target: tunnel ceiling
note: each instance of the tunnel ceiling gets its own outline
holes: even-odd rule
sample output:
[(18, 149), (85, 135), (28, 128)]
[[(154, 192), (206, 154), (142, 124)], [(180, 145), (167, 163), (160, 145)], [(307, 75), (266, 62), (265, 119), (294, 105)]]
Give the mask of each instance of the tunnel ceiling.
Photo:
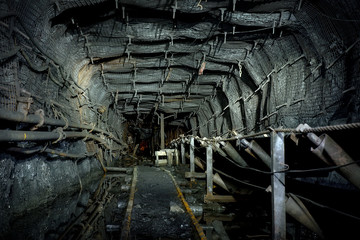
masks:
[[(130, 119), (137, 122), (156, 122), (160, 113), (164, 113), (167, 124), (191, 130), (193, 134), (204, 136), (216, 136), (235, 130), (247, 133), (259, 131), (269, 126), (284, 127), (295, 127), (302, 122), (315, 126), (359, 121), (359, 11), (360, 3), (356, 1), (309, 1), (303, 0), (273, 1), (249, 0), (235, 1), (117, 0), (106, 1), (96, 0), (36, 0), (19, 0), (15, 1), (1, 1), (1, 73), (3, 86), (18, 80), (22, 95), (31, 95), (34, 100), (29, 111), (43, 109), (48, 117), (63, 117), (74, 121), (97, 126), (115, 132), (120, 136), (123, 123)], [(11, 102), (1, 101), (2, 107), (12, 108)]]

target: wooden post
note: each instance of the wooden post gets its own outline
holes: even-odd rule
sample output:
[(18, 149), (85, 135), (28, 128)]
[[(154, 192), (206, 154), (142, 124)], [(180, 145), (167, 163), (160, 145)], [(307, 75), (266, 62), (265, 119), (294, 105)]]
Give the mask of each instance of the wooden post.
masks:
[[(195, 172), (195, 166), (194, 151), (194, 138), (192, 135), (190, 138), (190, 171), (191, 173)], [(192, 178), (191, 177), (191, 181), (193, 181), (196, 179)]]
[(207, 195), (212, 195), (213, 193), (213, 156), (211, 144), (206, 147), (206, 159), (207, 163), (206, 167), (207, 185)]
[(164, 131), (164, 115), (162, 112), (160, 115), (161, 120), (160, 124), (160, 128), (161, 142), (160, 147), (162, 151), (165, 147)]
[(184, 140), (182, 137), (181, 144), (181, 156), (182, 162), (181, 160), (182, 164), (185, 164), (186, 163), (185, 158), (185, 145)]
[[(285, 180), (285, 173), (274, 173), (271, 178), (272, 196), (272, 240), (286, 240), (286, 212)], [(285, 161), (284, 138), (284, 133), (271, 132), (271, 151), (272, 161), (271, 168), (272, 172), (280, 171), (284, 169), (283, 168)]]

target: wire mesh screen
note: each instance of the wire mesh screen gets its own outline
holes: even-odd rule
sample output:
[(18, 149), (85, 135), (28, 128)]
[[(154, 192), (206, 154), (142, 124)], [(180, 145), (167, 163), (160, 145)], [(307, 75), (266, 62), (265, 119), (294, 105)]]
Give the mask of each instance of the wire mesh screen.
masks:
[(0, 80), (1, 78), (0, 85), (0, 107), (7, 110), (12, 111), (16, 111), (16, 99), (17, 73), (17, 62), (13, 61), (0, 65)]

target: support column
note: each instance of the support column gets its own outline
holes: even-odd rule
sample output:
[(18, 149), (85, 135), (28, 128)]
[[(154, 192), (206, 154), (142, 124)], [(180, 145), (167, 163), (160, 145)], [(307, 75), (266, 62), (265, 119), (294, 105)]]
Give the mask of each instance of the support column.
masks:
[(186, 163), (185, 158), (185, 145), (183, 137), (181, 140), (181, 163), (184, 164)]
[(207, 195), (213, 195), (213, 154), (211, 145), (208, 145), (206, 148), (206, 163), (207, 161), (206, 167), (207, 185)]
[[(286, 240), (286, 212), (285, 180), (285, 173), (274, 173), (271, 178), (272, 196), (272, 240)], [(283, 170), (284, 162), (285, 164), (284, 137), (284, 133), (271, 132), (271, 154), (272, 158), (271, 169), (274, 172)]]
[[(190, 173), (194, 173), (195, 171), (195, 166), (194, 151), (194, 138), (192, 135), (190, 138)], [(192, 178), (191, 177), (191, 181), (193, 181), (196, 179)]]
[(160, 147), (162, 151), (165, 147), (164, 132), (164, 115), (162, 112), (160, 115), (161, 120), (160, 124), (160, 128), (161, 142)]

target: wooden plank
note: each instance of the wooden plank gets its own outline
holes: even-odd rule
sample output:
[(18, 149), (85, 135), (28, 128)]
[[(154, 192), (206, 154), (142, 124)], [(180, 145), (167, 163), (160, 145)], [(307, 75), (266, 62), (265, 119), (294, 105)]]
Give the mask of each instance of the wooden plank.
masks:
[(129, 199), (125, 215), (125, 219), (124, 219), (122, 228), (121, 237), (122, 240), (127, 240), (130, 236), (129, 237), (130, 229), (131, 217), (133, 206), (135, 191), (137, 180), (137, 167), (135, 167), (133, 173), (132, 185), (131, 186)]
[(185, 172), (185, 178), (200, 178), (204, 179), (206, 178), (206, 174), (205, 173), (195, 172)]
[[(272, 240), (286, 240), (286, 211), (285, 204), (286, 206), (285, 183), (285, 173), (274, 173), (271, 178), (272, 196)], [(272, 159), (271, 168), (272, 172), (280, 171), (284, 169), (283, 168), (285, 161), (284, 138), (284, 133), (271, 132), (271, 151)]]
[(227, 214), (211, 213), (207, 213), (205, 212), (203, 217), (205, 222), (209, 225), (215, 220), (224, 221), (228, 221), (230, 222), (234, 220), (235, 216), (233, 215)]
[(236, 199), (231, 195), (205, 195), (204, 198), (204, 202), (236, 202)]

